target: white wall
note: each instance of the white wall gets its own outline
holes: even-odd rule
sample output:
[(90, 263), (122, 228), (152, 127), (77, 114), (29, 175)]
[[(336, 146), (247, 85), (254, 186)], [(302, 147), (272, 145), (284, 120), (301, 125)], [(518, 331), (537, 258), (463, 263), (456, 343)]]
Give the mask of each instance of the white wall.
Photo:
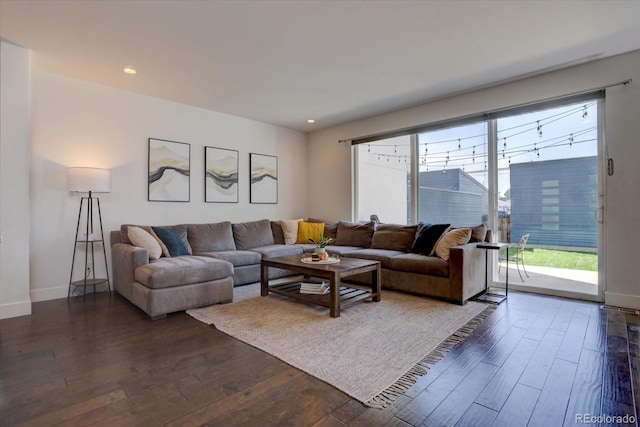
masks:
[[(111, 169), (112, 193), (99, 195), (105, 231), (116, 229), (124, 222), (157, 225), (216, 222), (226, 220), (237, 222), (266, 218), (273, 219), (302, 217), (307, 215), (307, 149), (305, 134), (284, 128), (109, 88), (34, 70), (32, 74), (31, 204), (31, 298), (35, 301), (66, 297), (80, 195), (67, 192), (67, 168), (71, 166), (91, 166)], [(189, 203), (147, 201), (148, 137), (191, 143), (191, 199)], [(204, 145), (238, 150), (240, 156), (239, 203), (204, 203)], [(249, 203), (249, 152), (278, 156), (279, 203), (261, 205)]]
[(0, 319), (31, 314), (31, 302), (29, 296), (29, 122), (30, 56), (29, 51), (5, 41), (0, 41), (0, 229), (3, 238), (0, 244)]
[[(452, 97), (350, 123), (310, 134), (309, 141), (309, 185), (315, 196), (309, 200), (309, 210), (316, 217), (338, 219), (351, 217), (351, 151), (348, 144), (338, 144), (338, 140), (358, 137), (401, 128), (479, 113), (591, 89), (630, 78), (634, 80), (632, 84), (608, 89), (606, 95), (606, 139), (610, 156), (615, 160), (615, 175), (606, 179), (606, 194), (604, 235), (605, 265), (605, 302), (612, 305), (640, 309), (640, 288), (637, 277), (635, 249), (640, 231), (640, 199), (636, 190), (640, 184), (640, 143), (640, 50), (630, 53), (523, 80)], [(319, 174), (328, 162), (332, 165), (330, 173)], [(319, 176), (323, 177), (322, 186), (318, 181)]]

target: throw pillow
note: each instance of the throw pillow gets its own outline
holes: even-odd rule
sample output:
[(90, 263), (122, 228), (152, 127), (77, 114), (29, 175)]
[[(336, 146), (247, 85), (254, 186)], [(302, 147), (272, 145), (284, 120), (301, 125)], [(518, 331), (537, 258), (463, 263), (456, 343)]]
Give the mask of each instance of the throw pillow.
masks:
[(374, 230), (374, 222), (360, 223), (356, 223), (341, 221), (338, 225), (336, 240), (334, 245), (343, 246), (349, 246), (370, 248)]
[(152, 229), (155, 233), (165, 245), (169, 252), (171, 257), (187, 255), (187, 251), (186, 246), (182, 240), (180, 236), (175, 230), (168, 228), (156, 227), (152, 227)]
[(297, 240), (298, 234), (298, 229), (299, 223), (303, 219), (297, 219), (293, 220), (281, 220), (280, 224), (282, 227), (284, 238), (284, 242), (289, 245), (291, 244), (295, 244)]
[(274, 244), (274, 239), (269, 220), (264, 218), (263, 220), (241, 223), (232, 223), (232, 230), (237, 250), (245, 250), (258, 247), (268, 246)]
[(463, 245), (469, 242), (473, 231), (469, 228), (463, 228), (461, 229), (456, 229), (448, 231), (438, 242), (435, 249), (435, 254), (439, 257), (448, 262), (450, 255), (450, 249), (456, 246)]
[(484, 224), (480, 224), (476, 226), (461, 226), (451, 227), (452, 229), (469, 228), (471, 229), (471, 235), (470, 242), (484, 242), (486, 238), (488, 230)]
[(336, 223), (318, 219), (310, 218), (308, 218), (306, 222), (313, 223), (323, 223), (325, 224), (324, 229), (324, 236), (327, 237), (335, 239), (337, 236), (337, 232), (338, 224)]
[(164, 227), (172, 229), (178, 233), (186, 247), (187, 253), (188, 255), (192, 255), (193, 253), (192, 249), (188, 240), (188, 229), (186, 225), (176, 225), (172, 226)]
[(450, 227), (450, 224), (424, 224), (420, 230), (411, 248), (411, 252), (429, 256), (433, 254), (436, 245), (438, 241)]
[(393, 250), (408, 252), (412, 246), (416, 236), (418, 225), (407, 225), (385, 224), (379, 224), (374, 233), (371, 244), (371, 248)]
[(143, 228), (143, 229), (153, 236), (156, 240), (160, 246), (162, 250), (162, 254), (161, 256), (167, 257), (171, 257), (171, 255), (168, 248), (167, 247), (164, 243), (154, 231), (152, 227), (151, 226), (147, 228), (149, 229)]
[(207, 252), (227, 251), (236, 249), (235, 243), (233, 237), (231, 222), (225, 221), (226, 222), (203, 224), (191, 224), (187, 225), (188, 235), (188, 239), (194, 253), (199, 254)]
[(310, 239), (312, 239), (317, 242), (321, 241), (321, 237), (324, 233), (325, 223), (313, 223), (302, 221), (298, 224), (298, 234), (296, 243), (301, 244), (311, 244)]
[(143, 248), (148, 250), (149, 255), (149, 259), (155, 260), (159, 259), (162, 253), (162, 249), (157, 241), (151, 234), (139, 227), (129, 226), (127, 231), (129, 239), (133, 245), (139, 247)]

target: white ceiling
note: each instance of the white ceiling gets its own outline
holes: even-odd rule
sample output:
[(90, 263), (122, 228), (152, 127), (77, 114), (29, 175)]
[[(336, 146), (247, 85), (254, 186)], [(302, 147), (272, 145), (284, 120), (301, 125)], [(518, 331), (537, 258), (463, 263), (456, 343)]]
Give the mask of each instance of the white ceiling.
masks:
[[(0, 37), (32, 50), (32, 64), (37, 69), (151, 96), (296, 129), (307, 132), (412, 105), (454, 93), (617, 54), (640, 49), (640, 1), (265, 1), (101, 1), (97, 0), (55, 1), (0, 0)], [(139, 73), (132, 77), (121, 72), (126, 65), (135, 68)], [(305, 122), (314, 117), (316, 124)]]

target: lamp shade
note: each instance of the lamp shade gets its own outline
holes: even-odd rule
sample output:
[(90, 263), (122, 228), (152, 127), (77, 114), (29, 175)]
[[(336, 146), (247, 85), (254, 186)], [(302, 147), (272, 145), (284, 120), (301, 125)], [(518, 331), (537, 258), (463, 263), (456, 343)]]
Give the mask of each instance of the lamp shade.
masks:
[(86, 193), (90, 192), (97, 193), (110, 193), (110, 171), (106, 169), (83, 167), (72, 167), (68, 169), (68, 190), (74, 192), (82, 192)]

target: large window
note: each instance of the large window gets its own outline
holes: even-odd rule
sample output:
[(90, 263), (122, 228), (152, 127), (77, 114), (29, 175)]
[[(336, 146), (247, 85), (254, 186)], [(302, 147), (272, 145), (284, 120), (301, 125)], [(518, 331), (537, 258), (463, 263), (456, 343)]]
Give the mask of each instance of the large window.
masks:
[(488, 212), (488, 159), (486, 122), (435, 130), (418, 134), (419, 166), (417, 200), (417, 220), (426, 223), (448, 223), (456, 225), (475, 225), (487, 222)]
[(591, 248), (597, 246), (597, 226), (593, 212), (598, 206), (597, 173), (598, 131), (597, 94), (544, 105), (486, 114), (476, 120), (465, 118), (464, 122), (451, 121), (442, 125), (426, 125), (406, 135), (355, 143), (355, 194), (354, 207), (357, 220), (364, 221), (376, 214), (383, 223), (449, 223), (461, 226), (485, 223), (498, 233), (498, 241), (514, 241), (510, 234), (531, 234), (531, 243)]

